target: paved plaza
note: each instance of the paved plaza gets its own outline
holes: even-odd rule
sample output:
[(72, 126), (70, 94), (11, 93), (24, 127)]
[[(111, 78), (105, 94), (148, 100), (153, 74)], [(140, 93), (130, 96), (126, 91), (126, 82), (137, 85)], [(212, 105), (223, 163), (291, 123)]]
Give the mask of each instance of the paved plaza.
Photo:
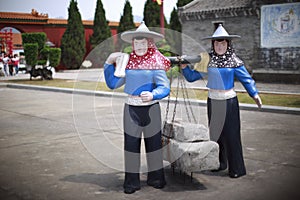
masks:
[[(124, 195), (122, 185), (124, 181), (122, 153), (123, 140), (122, 131), (122, 117), (123, 101), (122, 96), (112, 95), (86, 95), (74, 93), (54, 91), (43, 91), (31, 89), (21, 89), (1, 87), (0, 100), (1, 106), (0, 113), (0, 146), (1, 150), (0, 159), (0, 199), (10, 200), (25, 199), (81, 200), (86, 199), (90, 200), (97, 199), (105, 200), (124, 199), (147, 199), (151, 200), (162, 199), (221, 199), (225, 200), (246, 199), (250, 200), (281, 199), (299, 199), (300, 152), (300, 115), (296, 114), (252, 111), (241, 110), (242, 132), (242, 137), (247, 175), (237, 179), (232, 179), (227, 176), (227, 171), (215, 173), (209, 171), (195, 172), (191, 175), (181, 173), (177, 170), (173, 171), (167, 163), (165, 167), (167, 186), (160, 191), (146, 185), (146, 173), (141, 173), (142, 189), (131, 195)], [(207, 125), (206, 106), (194, 106), (198, 121)], [(184, 118), (184, 109), (179, 106), (178, 117)], [(161, 105), (163, 113), (165, 111), (166, 103), (162, 101)], [(146, 168), (142, 157), (142, 169)]]

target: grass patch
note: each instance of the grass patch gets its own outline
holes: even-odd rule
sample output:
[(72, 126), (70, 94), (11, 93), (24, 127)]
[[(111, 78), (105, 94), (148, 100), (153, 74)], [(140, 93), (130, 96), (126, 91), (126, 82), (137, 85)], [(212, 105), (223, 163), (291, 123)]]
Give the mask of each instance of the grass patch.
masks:
[[(97, 91), (111, 91), (104, 82), (79, 81), (70, 80), (62, 79), (54, 79), (49, 81), (45, 80), (36, 79), (32, 80), (23, 80), (17, 79), (19, 80), (14, 80), (0, 81), (3, 82), (21, 84), (35, 85), (44, 86), (55, 87), (68, 88), (81, 89)], [(282, 106), (289, 107), (293, 107), (300, 108), (300, 95), (294, 94), (282, 95), (284, 94), (277, 94), (261, 93), (260, 96), (264, 105)], [(205, 100), (207, 99), (207, 90), (193, 89), (189, 89), (187, 94), (184, 95), (189, 97), (190, 99)], [(255, 104), (254, 100), (245, 92), (239, 92), (237, 93), (240, 103)], [(178, 90), (178, 98), (183, 98), (183, 94), (182, 90)], [(176, 91), (174, 88), (171, 92), (171, 96), (174, 97), (176, 96)], [(123, 92), (123, 87), (120, 88), (113, 91), (119, 92)]]
[[(264, 93), (260, 93), (260, 95), (263, 105), (283, 106), (286, 107), (293, 107), (300, 108), (300, 95), (286, 94), (274, 94)], [(254, 103), (254, 100), (246, 93), (238, 93), (238, 97), (240, 102), (243, 103)]]

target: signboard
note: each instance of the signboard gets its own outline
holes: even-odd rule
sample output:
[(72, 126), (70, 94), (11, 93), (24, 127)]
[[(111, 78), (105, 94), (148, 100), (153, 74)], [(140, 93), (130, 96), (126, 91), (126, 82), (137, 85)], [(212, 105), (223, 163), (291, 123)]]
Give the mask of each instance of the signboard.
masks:
[(272, 48), (295, 47), (300, 47), (300, 3), (289, 3), (285, 4), (280, 4), (266, 5), (261, 7), (261, 46), (267, 48)]

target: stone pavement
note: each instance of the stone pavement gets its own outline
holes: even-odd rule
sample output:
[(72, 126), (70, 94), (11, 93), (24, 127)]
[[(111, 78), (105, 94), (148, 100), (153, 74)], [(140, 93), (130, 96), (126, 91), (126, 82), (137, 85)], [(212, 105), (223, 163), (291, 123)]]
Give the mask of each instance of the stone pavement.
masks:
[[(213, 173), (208, 171), (194, 172), (193, 176), (182, 174), (178, 171), (173, 172), (166, 162), (165, 168), (167, 185), (164, 189), (158, 190), (146, 185), (146, 173), (141, 174), (142, 186), (141, 190), (131, 195), (124, 194), (122, 187), (124, 176), (122, 170), (122, 144), (122, 114), (123, 100), (117, 95), (84, 95), (78, 92), (60, 92), (56, 90), (48, 90), (42, 91), (34, 89), (21, 89), (6, 87), (0, 87), (0, 150), (0, 199), (11, 200), (28, 199), (32, 200), (85, 199), (91, 200), (96, 199), (106, 200), (131, 199), (145, 199), (149, 200), (164, 199), (206, 199), (238, 200), (293, 199), (299, 199), (300, 152), (300, 115), (241, 110), (242, 137), (247, 175), (237, 179), (232, 179), (227, 176), (227, 171)], [(196, 114), (198, 121), (206, 125), (207, 123), (205, 106), (194, 106), (193, 109)], [(184, 108), (179, 106), (178, 117), (184, 119)], [(142, 161), (142, 169), (145, 169), (145, 160), (143, 156)], [(162, 101), (161, 106), (165, 112), (166, 103)]]

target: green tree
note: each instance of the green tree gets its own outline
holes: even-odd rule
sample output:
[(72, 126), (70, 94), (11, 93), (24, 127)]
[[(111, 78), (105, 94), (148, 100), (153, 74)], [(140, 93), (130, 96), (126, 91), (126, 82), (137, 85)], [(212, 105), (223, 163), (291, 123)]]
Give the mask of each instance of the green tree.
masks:
[(123, 11), (123, 15), (121, 16), (119, 25), (117, 29), (118, 37), (118, 48), (120, 51), (128, 45), (124, 44), (121, 39), (120, 36), (120, 35), (122, 32), (136, 28), (133, 20), (132, 9), (132, 8), (129, 1), (127, 0), (126, 0), (125, 5)]
[(180, 34), (182, 29), (181, 28), (181, 23), (180, 23), (177, 10), (174, 8), (172, 12), (171, 11), (170, 25), (169, 25), (171, 30), (173, 30), (168, 36), (167, 40), (171, 47), (171, 51), (176, 55), (180, 55), (182, 51), (181, 52), (181, 47), (182, 43), (181, 34)]
[(96, 11), (94, 16), (94, 20), (93, 33), (90, 37), (90, 42), (93, 48), (108, 38), (112, 37), (111, 33), (109, 25), (108, 26), (108, 21), (106, 20), (105, 11), (101, 0), (97, 0)]
[[(179, 32), (181, 32), (182, 28), (178, 15), (178, 10), (174, 8), (172, 12), (171, 11), (170, 26), (169, 24), (170, 29), (175, 30)], [(194, 0), (178, 0), (177, 4), (176, 4), (178, 9), (178, 7), (182, 7), (193, 1)]]
[[(171, 49), (172, 53), (176, 55), (180, 55), (182, 51), (181, 52), (182, 41), (181, 37), (182, 27), (179, 18), (178, 14), (178, 10), (174, 8), (172, 12), (171, 13), (170, 23), (169, 26), (171, 30), (174, 30), (168, 36), (167, 40), (170, 45), (171, 45)], [(177, 4), (177, 8), (180, 7), (184, 6), (194, 0), (178, 0)]]
[(126, 0), (125, 5), (123, 10), (123, 14), (120, 19), (120, 23), (117, 29), (117, 32), (120, 33), (121, 33), (128, 30), (136, 28), (133, 20), (132, 9), (130, 2), (127, 0)]
[(193, 1), (194, 0), (178, 0), (177, 5), (176, 3), (178, 9), (179, 6), (180, 7), (182, 7)]
[(84, 28), (79, 10), (77, 5), (77, 1), (73, 0), (71, 0), (70, 3), (68, 10), (69, 14), (68, 18), (68, 22), (66, 30), (63, 35), (61, 42), (62, 60), (62, 64), (69, 69), (77, 69), (80, 67), (86, 52), (86, 48), (85, 37)]
[(170, 24), (169, 23), (170, 29), (180, 32), (181, 32), (181, 27), (182, 29), (178, 14), (177, 10), (174, 7), (173, 10), (171, 13)]
[(149, 27), (160, 27), (160, 7), (157, 3), (152, 0), (148, 0), (145, 2), (144, 11), (144, 20), (145, 24)]

